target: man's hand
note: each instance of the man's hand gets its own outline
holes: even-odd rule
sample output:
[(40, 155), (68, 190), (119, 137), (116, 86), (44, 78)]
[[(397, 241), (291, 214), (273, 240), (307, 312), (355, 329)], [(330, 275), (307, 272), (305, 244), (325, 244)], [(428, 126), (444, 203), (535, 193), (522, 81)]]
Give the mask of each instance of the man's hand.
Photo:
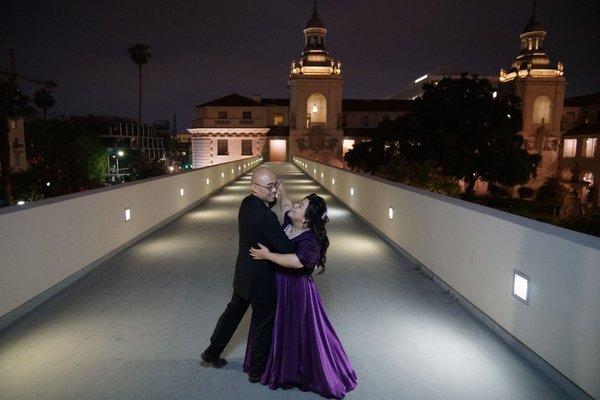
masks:
[(270, 252), (268, 248), (260, 243), (258, 243), (259, 248), (257, 249), (253, 247), (250, 250), (250, 255), (251, 255), (253, 259), (260, 260), (268, 260), (271, 253)]

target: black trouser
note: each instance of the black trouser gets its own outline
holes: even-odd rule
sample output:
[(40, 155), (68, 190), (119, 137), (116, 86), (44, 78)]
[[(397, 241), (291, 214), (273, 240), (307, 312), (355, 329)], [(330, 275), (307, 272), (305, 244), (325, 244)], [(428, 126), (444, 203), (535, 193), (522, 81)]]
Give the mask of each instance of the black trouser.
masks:
[(275, 314), (276, 303), (252, 303), (239, 296), (234, 292), (231, 300), (226, 309), (222, 314), (219, 319), (210, 340), (211, 344), (204, 352), (213, 357), (219, 357), (222, 352), (229, 342), (234, 333), (250, 305), (252, 306), (251, 328), (254, 332), (249, 332), (249, 337), (253, 339), (252, 348), (252, 352), (250, 356), (250, 375), (259, 375), (264, 372), (269, 352)]

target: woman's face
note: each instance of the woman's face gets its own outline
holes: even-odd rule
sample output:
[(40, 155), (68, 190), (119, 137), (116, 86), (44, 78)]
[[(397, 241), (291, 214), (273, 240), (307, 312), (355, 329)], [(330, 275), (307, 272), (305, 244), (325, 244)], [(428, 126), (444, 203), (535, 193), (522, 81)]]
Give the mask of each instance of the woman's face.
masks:
[(289, 213), (290, 218), (297, 221), (304, 221), (305, 217), (306, 210), (309, 204), (309, 200), (305, 197), (303, 200), (297, 203), (295, 203)]

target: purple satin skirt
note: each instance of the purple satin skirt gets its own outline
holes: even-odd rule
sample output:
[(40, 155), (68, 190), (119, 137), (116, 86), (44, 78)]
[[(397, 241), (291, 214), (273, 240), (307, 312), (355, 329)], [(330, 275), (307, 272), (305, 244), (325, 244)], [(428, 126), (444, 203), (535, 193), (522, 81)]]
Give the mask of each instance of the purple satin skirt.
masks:
[[(323, 303), (312, 278), (283, 271), (276, 271), (277, 305), (271, 346), (266, 368), (260, 382), (272, 389), (296, 387), (304, 391), (312, 391), (326, 398), (340, 399), (357, 386), (356, 374), (326, 314)], [(252, 342), (249, 336), (243, 370), (248, 371)]]

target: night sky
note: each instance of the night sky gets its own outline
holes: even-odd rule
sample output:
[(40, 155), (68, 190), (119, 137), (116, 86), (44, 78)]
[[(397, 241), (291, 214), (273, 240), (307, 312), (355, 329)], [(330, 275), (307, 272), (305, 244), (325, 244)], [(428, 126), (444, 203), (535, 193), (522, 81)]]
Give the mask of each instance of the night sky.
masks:
[[(0, 49), (15, 48), (19, 70), (23, 75), (56, 81), (60, 86), (54, 92), (57, 103), (48, 115), (100, 113), (118, 116), (137, 117), (137, 68), (126, 53), (130, 43), (141, 42), (151, 44), (152, 61), (144, 68), (144, 120), (170, 119), (177, 112), (179, 132), (189, 126), (197, 104), (235, 92), (245, 95), (260, 94), (264, 97), (286, 97), (290, 61), (299, 55), (303, 47), (302, 31), (312, 11), (312, 1), (255, 0), (217, 1), (184, 0), (56, 1), (3, 0), (0, 12)], [(382, 98), (397, 91), (419, 76), (444, 64), (483, 74), (496, 74), (500, 68), (508, 69), (519, 48), (519, 35), (531, 15), (532, 1), (430, 0), (385, 1), (381, 0), (320, 0), (318, 6), (320, 15), (328, 30), (326, 44), (331, 55), (343, 61), (344, 98)], [(544, 47), (554, 67), (559, 60), (565, 63), (568, 96), (600, 92), (600, 0), (543, 0), (538, 2), (538, 14), (548, 33)], [(0, 52), (0, 68), (4, 69), (8, 62), (7, 51)], [(32, 94), (36, 87), (24, 84), (24, 92)]]

